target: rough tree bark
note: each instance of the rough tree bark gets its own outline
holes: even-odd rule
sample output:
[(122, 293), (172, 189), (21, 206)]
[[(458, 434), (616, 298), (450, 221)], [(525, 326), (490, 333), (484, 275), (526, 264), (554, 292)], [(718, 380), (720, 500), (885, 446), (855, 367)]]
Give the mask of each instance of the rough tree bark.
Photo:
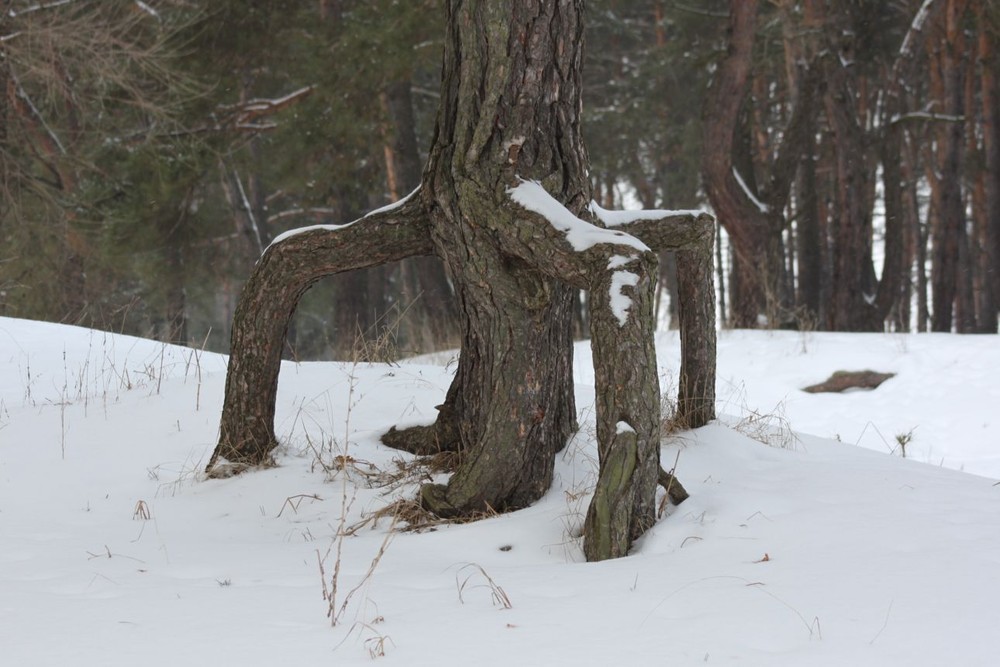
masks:
[(234, 319), (233, 345), (219, 442), (208, 471), (222, 470), (223, 460), (245, 466), (266, 462), (276, 443), (272, 421), (283, 331), (299, 296), (317, 277), (414, 255), (435, 254), (443, 260), (454, 285), (462, 319), (462, 347), (457, 373), (433, 426), (389, 432), (383, 441), (414, 451), (450, 449), (460, 452), (458, 468), (447, 485), (426, 485), (420, 493), (423, 505), (441, 516), (520, 508), (539, 498), (551, 484), (554, 458), (576, 426), (572, 376), (571, 311), (574, 289), (589, 289), (596, 384), (600, 475), (585, 526), (584, 551), (589, 561), (620, 556), (655, 519), (654, 500), (659, 468), (659, 392), (653, 342), (652, 290), (658, 249), (679, 249), (681, 293), (701, 302), (682, 305), (683, 377), (679, 399), (681, 417), (696, 428), (714, 417), (715, 334), (710, 265), (714, 224), (708, 214), (659, 212), (628, 214), (605, 211), (592, 205), (586, 153), (579, 133), (582, 0), (491, 0), (479, 2), (449, 1), (441, 102), (433, 144), (419, 191), (398, 205), (377, 211), (347, 226), (313, 227), (276, 240), (264, 253), (244, 291)]
[(373, 266), (432, 251), (425, 218), (418, 202), (407, 201), (401, 206), (375, 212), (349, 225), (305, 227), (296, 234), (278, 238), (265, 250), (244, 287), (234, 316), (224, 404), (218, 444), (207, 466), (207, 471), (219, 474), (216, 465), (220, 458), (239, 468), (266, 463), (277, 444), (273, 429), (278, 374), (287, 327), (298, 301), (309, 287), (323, 277), (346, 271)]

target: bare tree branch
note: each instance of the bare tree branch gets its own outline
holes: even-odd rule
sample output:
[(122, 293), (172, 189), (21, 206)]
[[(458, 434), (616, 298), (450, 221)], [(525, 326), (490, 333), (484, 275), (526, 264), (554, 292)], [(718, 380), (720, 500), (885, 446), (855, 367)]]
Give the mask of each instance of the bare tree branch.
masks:
[(263, 238), (251, 205), (247, 196), (240, 176), (238, 171), (234, 169), (232, 174), (241, 198), (241, 203), (255, 237), (258, 252), (263, 253), (264, 249)]
[(239, 465), (258, 464), (266, 460), (277, 443), (273, 431), (278, 374), (286, 329), (300, 297), (310, 286), (323, 277), (346, 271), (374, 266), (416, 255), (428, 255), (434, 252), (426, 213), (419, 197), (411, 195), (396, 205), (382, 208), (346, 225), (319, 225), (297, 229), (278, 236), (265, 250), (245, 286), (234, 317), (231, 350), (219, 441), (206, 469), (211, 474), (225, 474), (215, 467), (220, 458)]
[(17, 10), (12, 8), (7, 11), (9, 17), (15, 18), (36, 12), (60, 7), (68, 5), (74, 2), (76, 0), (57, 0), (47, 3), (39, 3)]
[(63, 155), (67, 155), (67, 150), (59, 138), (46, 121), (44, 117), (25, 90), (13, 68), (9, 68), (8, 73), (15, 85), (18, 97), (23, 101), (30, 111), (35, 120), (45, 131), (55, 145)]

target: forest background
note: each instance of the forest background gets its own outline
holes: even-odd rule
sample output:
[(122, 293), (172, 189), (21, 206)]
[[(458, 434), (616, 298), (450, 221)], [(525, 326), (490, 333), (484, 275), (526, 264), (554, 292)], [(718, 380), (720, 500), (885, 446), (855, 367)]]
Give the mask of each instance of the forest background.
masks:
[[(0, 315), (72, 323), (226, 352), (232, 315), (243, 282), (269, 240), (293, 226), (347, 222), (404, 196), (417, 185), (435, 122), (445, 6), (441, 0), (102, 0), (8, 1), (0, 26)], [(720, 223), (716, 278), (723, 326), (860, 331), (944, 331), (997, 333), (1000, 298), (1000, 144), (997, 140), (1000, 3), (994, 0), (592, 0), (588, 2), (583, 128), (601, 206), (713, 210)], [(390, 341), (361, 349), (372, 360), (456, 346), (458, 333), (448, 279), (438, 259), (422, 258), (323, 280), (303, 298), (289, 332), (289, 357), (316, 359), (357, 355), (359, 340)], [(660, 262), (661, 325), (674, 324), (675, 262), (665, 253)], [(582, 295), (577, 330), (588, 331)]]

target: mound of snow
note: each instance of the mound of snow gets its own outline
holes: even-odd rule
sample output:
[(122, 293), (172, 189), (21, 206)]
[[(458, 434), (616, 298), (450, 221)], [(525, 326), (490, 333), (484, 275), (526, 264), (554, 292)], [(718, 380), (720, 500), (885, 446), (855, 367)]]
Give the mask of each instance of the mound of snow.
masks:
[[(658, 521), (627, 558), (596, 564), (582, 563), (578, 533), (596, 471), (589, 350), (581, 343), (576, 357), (581, 430), (558, 457), (555, 486), (536, 506), (512, 514), (423, 533), (390, 533), (387, 519), (340, 541), (337, 608), (347, 600), (338, 625), (331, 629), (322, 590), (330, 588), (338, 557), (337, 530), (416, 488), (387, 489), (373, 482), (410, 458), (379, 445), (377, 436), (392, 424), (430, 422), (450, 381), (453, 365), (285, 364), (278, 399), (279, 466), (230, 479), (205, 481), (198, 474), (215, 443), (225, 377), (225, 357), (75, 328), (0, 318), (0, 641), (5, 665), (329, 664), (368, 664), (374, 654), (404, 665), (614, 664), (863, 665), (991, 665), (1000, 646), (993, 633), (1000, 561), (1000, 488), (991, 479), (914, 461), (914, 457), (996, 475), (995, 389), (987, 374), (998, 347), (987, 337), (814, 335), (724, 332), (720, 342), (720, 409), (728, 415), (714, 425), (664, 440), (662, 460), (676, 470), (692, 497)], [(870, 368), (898, 373), (874, 393), (807, 395), (798, 390), (836, 370)], [(658, 348), (665, 377), (676, 371), (677, 336), (663, 335)], [(886, 453), (901, 430), (914, 429), (909, 461)], [(793, 433), (791, 429), (840, 437), (841, 442)]]

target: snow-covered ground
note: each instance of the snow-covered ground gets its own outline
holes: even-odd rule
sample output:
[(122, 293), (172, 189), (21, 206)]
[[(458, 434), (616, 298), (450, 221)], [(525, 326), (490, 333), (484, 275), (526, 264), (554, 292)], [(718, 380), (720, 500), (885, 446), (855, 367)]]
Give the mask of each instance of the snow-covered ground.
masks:
[[(413, 490), (380, 488), (368, 481), (405, 457), (377, 444), (377, 435), (391, 425), (431, 420), (455, 365), (287, 364), (281, 375), (276, 430), (285, 443), (277, 467), (226, 480), (204, 480), (198, 475), (215, 442), (225, 376), (222, 356), (77, 328), (0, 318), (0, 664), (16, 666), (367, 664), (373, 659), (400, 665), (995, 665), (1000, 651), (996, 630), (1000, 592), (1000, 426), (998, 422), (1000, 341), (996, 336), (871, 335), (723, 332), (719, 347), (719, 423), (664, 441), (662, 456), (693, 496), (661, 519), (627, 559), (583, 564), (577, 534), (595, 472), (592, 371), (586, 344), (578, 345), (576, 367), (582, 429), (558, 458), (556, 485), (538, 504), (518, 513), (422, 533), (389, 533), (387, 520), (340, 541), (337, 605), (340, 623), (331, 628), (323, 592), (332, 585), (338, 559), (337, 529)], [(870, 369), (898, 374), (875, 391), (809, 395), (799, 390), (837, 371)], [(664, 333), (657, 344), (665, 388), (677, 372), (677, 337)], [(340, 461), (348, 462), (346, 471), (323, 472)]]

